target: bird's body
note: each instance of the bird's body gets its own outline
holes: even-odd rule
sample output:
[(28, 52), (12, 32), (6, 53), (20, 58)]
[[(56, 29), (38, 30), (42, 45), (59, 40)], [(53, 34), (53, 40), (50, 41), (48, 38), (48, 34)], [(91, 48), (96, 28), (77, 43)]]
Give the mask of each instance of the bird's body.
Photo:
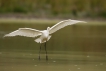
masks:
[(37, 39), (34, 41), (38, 43), (43, 43), (49, 40), (51, 36), (49, 35), (49, 31), (48, 30), (45, 30), (41, 31), (42, 35)]
[[(44, 30), (42, 31), (30, 28), (19, 28), (19, 29), (8, 34), (3, 37), (7, 37), (11, 36), (9, 37), (16, 36), (21, 36), (30, 37), (34, 37), (41, 36), (39, 38), (35, 39), (35, 42), (40, 43), (44, 43), (48, 41), (51, 37), (51, 34), (62, 28), (64, 28), (66, 26), (78, 23), (82, 22), (80, 23), (87, 23), (83, 21), (74, 20), (68, 19), (70, 20), (65, 20), (61, 21), (50, 28), (51, 27), (47, 27), (47, 30)], [(46, 49), (46, 44), (45, 46), (45, 51)], [(40, 48), (41, 50), (41, 47)]]

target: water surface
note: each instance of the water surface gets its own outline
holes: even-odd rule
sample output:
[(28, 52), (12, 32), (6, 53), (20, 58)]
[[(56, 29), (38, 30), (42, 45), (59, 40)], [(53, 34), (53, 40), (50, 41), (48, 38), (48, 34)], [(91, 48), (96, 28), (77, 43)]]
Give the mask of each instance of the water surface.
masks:
[(51, 38), (47, 44), (47, 48), (49, 59), (47, 62), (45, 59), (45, 54), (44, 47), (43, 45), (41, 55), (41, 59), (39, 62), (38, 58), (39, 48), (40, 44), (36, 44), (38, 43), (34, 42), (35, 38), (29, 38), (17, 36), (18, 37), (13, 37), (3, 38), (4, 34), (10, 33), (10, 32), (18, 29), (19, 28), (27, 27), (28, 28), (35, 28), (39, 30), (43, 30), (47, 28), (45, 27), (52, 26), (52, 23), (51, 25), (47, 24), (18, 24), (12, 23), (14, 24), (0, 24), (0, 71), (105, 71), (106, 69), (106, 30), (106, 26), (102, 25), (75, 25), (66, 27), (60, 30), (53, 34)]

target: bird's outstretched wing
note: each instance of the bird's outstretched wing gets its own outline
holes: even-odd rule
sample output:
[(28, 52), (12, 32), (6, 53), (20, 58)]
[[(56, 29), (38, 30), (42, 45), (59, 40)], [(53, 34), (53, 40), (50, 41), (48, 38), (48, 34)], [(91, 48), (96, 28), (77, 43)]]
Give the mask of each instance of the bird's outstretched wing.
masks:
[(8, 37), (17, 36), (21, 36), (30, 37), (34, 37), (38, 36), (42, 34), (39, 30), (28, 28), (19, 28), (19, 29), (10, 33), (5, 35), (4, 37)]
[(49, 29), (49, 33), (51, 34), (62, 28), (64, 28), (66, 26), (78, 23), (82, 22), (80, 23), (87, 23), (83, 21), (74, 20), (68, 19), (70, 20), (65, 20), (61, 21), (55, 25), (53, 26)]

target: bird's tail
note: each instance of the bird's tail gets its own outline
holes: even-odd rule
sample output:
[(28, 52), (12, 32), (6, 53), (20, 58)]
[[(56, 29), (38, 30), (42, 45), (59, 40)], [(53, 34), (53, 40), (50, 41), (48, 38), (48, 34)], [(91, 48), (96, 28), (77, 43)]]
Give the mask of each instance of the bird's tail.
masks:
[(34, 42), (41, 43), (41, 39), (39, 38), (33, 41), (36, 41)]
[(44, 43), (48, 41), (51, 37), (49, 34), (49, 37), (46, 39), (41, 38), (43, 37), (38, 38), (35, 40), (34, 41), (38, 43)]
[(47, 40), (48, 41), (51, 37), (51, 36), (50, 34)]

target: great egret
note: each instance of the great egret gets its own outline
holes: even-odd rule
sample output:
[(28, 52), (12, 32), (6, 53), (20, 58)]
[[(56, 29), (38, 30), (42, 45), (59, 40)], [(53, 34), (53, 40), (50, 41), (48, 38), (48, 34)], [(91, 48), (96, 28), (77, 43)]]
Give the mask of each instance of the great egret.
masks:
[[(66, 26), (78, 23), (87, 23), (84, 21), (74, 20), (68, 19), (70, 20), (65, 20), (61, 21), (50, 28), (51, 27), (47, 27), (47, 30), (42, 30), (42, 31), (30, 28), (20, 28), (17, 30), (5, 35), (4, 37), (7, 37), (12, 36), (10, 37), (15, 36), (21, 36), (30, 37), (34, 37), (41, 36), (35, 40), (35, 42), (40, 43), (45, 43), (46, 59), (47, 61), (48, 59), (46, 48), (46, 42), (51, 38), (51, 34), (62, 28), (64, 28)], [(41, 46), (40, 44), (39, 58), (40, 61), (40, 56)]]

